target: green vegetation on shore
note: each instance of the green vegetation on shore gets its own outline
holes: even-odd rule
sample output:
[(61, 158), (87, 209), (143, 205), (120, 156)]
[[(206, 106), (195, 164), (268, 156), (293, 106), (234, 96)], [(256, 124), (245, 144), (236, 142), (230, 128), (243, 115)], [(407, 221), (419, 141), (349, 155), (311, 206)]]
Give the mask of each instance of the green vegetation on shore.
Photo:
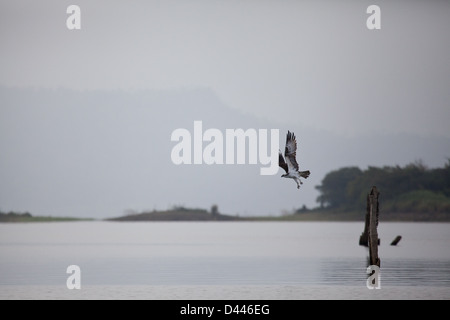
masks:
[(0, 222), (53, 222), (76, 221), (83, 221), (92, 220), (94, 219), (86, 218), (63, 217), (41, 216), (32, 216), (30, 213), (26, 212), (25, 213), (11, 212), (6, 213), (0, 212)]
[(192, 209), (179, 206), (173, 207), (172, 209), (165, 211), (157, 211), (155, 210), (151, 212), (134, 213), (119, 217), (106, 219), (106, 220), (111, 221), (228, 221), (243, 220), (238, 217), (229, 215), (222, 214), (218, 212), (218, 207), (214, 205), (211, 209), (211, 212), (206, 211), (208, 210), (196, 208)]
[(366, 170), (362, 170), (357, 167), (346, 167), (328, 173), (317, 188), (320, 194), (317, 200), (320, 205), (319, 211), (340, 212), (349, 212), (362, 211), (363, 217), (367, 194), (372, 186), (376, 186), (380, 193), (380, 213), (385, 220), (446, 221), (450, 221), (450, 159), (444, 168), (429, 169), (419, 163), (410, 164), (403, 167), (396, 166), (374, 167), (370, 167)]

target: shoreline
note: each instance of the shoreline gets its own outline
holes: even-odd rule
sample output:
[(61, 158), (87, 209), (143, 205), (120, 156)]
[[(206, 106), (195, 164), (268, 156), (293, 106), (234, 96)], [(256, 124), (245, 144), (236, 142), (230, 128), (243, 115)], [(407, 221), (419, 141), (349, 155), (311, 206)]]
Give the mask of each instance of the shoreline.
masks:
[[(322, 221), (365, 222), (365, 212), (348, 212), (311, 210), (306, 212), (276, 216), (242, 216), (217, 213), (213, 214), (203, 210), (196, 210), (174, 210), (146, 212), (116, 217), (102, 218), (88, 218), (45, 216), (33, 216), (28, 213), (16, 213), (0, 214), (0, 223), (19, 223), (42, 222), (66, 222), (89, 221), (133, 222), (186, 222), (190, 221), (203, 222), (261, 222), (266, 221), (273, 222), (280, 221), (284, 222), (309, 221)], [(417, 213), (405, 212), (401, 213), (385, 212), (380, 211), (380, 221), (403, 222), (450, 222), (450, 213)]]

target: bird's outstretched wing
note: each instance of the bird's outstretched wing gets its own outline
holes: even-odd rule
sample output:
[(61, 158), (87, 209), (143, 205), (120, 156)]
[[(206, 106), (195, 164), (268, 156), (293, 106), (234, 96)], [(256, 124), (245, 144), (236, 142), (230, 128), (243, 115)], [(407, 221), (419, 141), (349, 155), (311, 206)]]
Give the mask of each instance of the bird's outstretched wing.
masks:
[(296, 156), (297, 144), (295, 135), (289, 131), (288, 132), (286, 138), (285, 155), (286, 163), (289, 171), (294, 170), (294, 171), (298, 171), (299, 170), (299, 166), (296, 160)]
[(284, 169), (287, 174), (288, 172), (288, 166), (285, 161), (282, 154), (281, 153), (280, 151), (279, 153), (279, 166)]

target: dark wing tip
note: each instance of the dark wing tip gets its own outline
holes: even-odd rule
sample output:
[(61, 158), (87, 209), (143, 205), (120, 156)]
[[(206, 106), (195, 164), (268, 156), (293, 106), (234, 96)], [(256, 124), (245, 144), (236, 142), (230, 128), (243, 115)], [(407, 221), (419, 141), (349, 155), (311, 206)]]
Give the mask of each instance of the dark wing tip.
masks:
[(287, 174), (288, 172), (288, 168), (287, 164), (284, 159), (281, 152), (279, 152), (279, 167), (283, 168), (284, 169)]
[(288, 132), (286, 136), (286, 144), (292, 139), (292, 135), (293, 135), (288, 129)]
[(290, 140), (295, 140), (296, 138), (295, 139), (295, 134), (292, 132), (290, 132), (289, 129), (286, 137), (286, 142), (288, 142)]
[(289, 152), (288, 147), (289, 143), (292, 142), (293, 148), (290, 153), (295, 152), (296, 152), (297, 147), (297, 143), (295, 135), (293, 132), (288, 131), (286, 138), (285, 157)]

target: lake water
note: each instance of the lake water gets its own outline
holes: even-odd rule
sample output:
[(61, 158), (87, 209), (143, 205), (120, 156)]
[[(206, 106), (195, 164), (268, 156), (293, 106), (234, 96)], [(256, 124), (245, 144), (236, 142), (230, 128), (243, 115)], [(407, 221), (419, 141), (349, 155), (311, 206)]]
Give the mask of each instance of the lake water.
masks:
[[(380, 222), (378, 230), (380, 240), (379, 253), (381, 261), (379, 289), (367, 289), (368, 249), (359, 245), (359, 237), (364, 228), (364, 222), (121, 222), (89, 221), (82, 222), (22, 223), (0, 224), (0, 299), (240, 299), (450, 299), (450, 223), (420, 223)], [(69, 290), (66, 285), (69, 275), (66, 271), (69, 265), (80, 266), (81, 289)], [(403, 237), (397, 246), (390, 246), (391, 241), (399, 234)]]

